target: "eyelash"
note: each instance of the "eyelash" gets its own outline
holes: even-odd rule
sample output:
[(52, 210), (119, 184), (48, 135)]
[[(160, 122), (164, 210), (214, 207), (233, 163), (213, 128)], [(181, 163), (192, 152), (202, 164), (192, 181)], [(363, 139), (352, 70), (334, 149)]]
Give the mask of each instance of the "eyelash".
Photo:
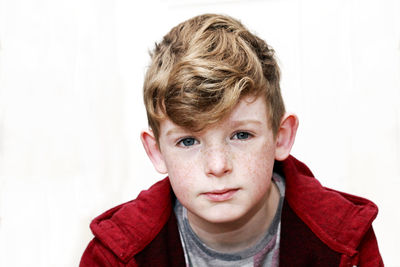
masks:
[[(186, 148), (184, 147), (189, 147), (195, 144), (197, 143), (195, 142), (199, 143), (198, 142), (194, 137), (186, 137), (179, 139), (177, 143), (177, 146), (183, 147)], [(189, 140), (190, 139), (194, 140), (194, 143), (191, 145), (185, 145), (182, 143), (186, 140)]]
[[(177, 146), (184, 147), (190, 147), (200, 142), (193, 137), (185, 137), (180, 139), (179, 139), (177, 143)], [(254, 135), (246, 131), (238, 131), (233, 134), (231, 138), (233, 140), (237, 140), (244, 141), (254, 137)], [(190, 140), (193, 142), (190, 144), (185, 145), (184, 142), (186, 140)], [(245, 138), (238, 138), (239, 133), (240, 134), (245, 134)]]
[[(242, 141), (247, 140), (253, 137), (254, 137), (254, 135), (246, 131), (239, 131), (235, 132), (232, 136), (231, 139), (234, 139)], [(240, 139), (241, 138), (235, 138), (235, 136), (237, 137), (238, 134), (246, 134), (246, 138)]]

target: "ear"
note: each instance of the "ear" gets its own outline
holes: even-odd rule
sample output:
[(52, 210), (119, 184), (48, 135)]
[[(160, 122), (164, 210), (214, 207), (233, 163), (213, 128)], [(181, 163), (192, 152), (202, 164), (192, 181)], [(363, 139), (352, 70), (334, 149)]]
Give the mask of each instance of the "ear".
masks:
[(276, 142), (275, 159), (279, 161), (285, 160), (289, 155), (292, 147), (294, 143), (295, 138), (299, 122), (297, 116), (291, 113), (287, 113), (283, 116), (276, 138)]
[(145, 150), (153, 165), (158, 172), (162, 174), (166, 174), (167, 170), (165, 162), (159, 147), (152, 131), (153, 130), (141, 131), (141, 140)]

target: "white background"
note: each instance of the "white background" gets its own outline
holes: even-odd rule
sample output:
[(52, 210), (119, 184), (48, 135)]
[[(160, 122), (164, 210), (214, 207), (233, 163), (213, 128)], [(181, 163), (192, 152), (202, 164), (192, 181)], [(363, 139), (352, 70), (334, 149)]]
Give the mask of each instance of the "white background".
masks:
[(296, 112), (300, 118), (300, 126), (293, 155), (305, 162), (324, 185), (369, 198), (379, 206), (380, 212), (374, 226), (386, 266), (399, 266), (400, 214), (399, 210), (400, 166), (400, 0), (343, 0), (193, 1), (71, 0), (0, 0), (0, 266), (77, 266), (82, 253), (92, 236), (88, 227), (92, 218), (111, 207), (134, 198), (138, 193), (162, 177), (155, 173), (139, 141), (139, 131), (147, 126), (141, 93), (144, 73), (149, 61), (148, 51), (171, 27), (188, 18), (204, 12), (223, 13), (236, 17), (276, 49), (282, 70), (282, 89), (288, 110)]

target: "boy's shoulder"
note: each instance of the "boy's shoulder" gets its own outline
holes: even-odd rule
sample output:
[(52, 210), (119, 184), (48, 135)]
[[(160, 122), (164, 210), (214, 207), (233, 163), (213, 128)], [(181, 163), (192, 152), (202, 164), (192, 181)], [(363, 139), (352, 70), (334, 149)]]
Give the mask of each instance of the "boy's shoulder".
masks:
[(95, 237), (94, 241), (100, 244), (106, 250), (111, 251), (123, 262), (127, 262), (135, 255), (142, 251), (160, 232), (167, 223), (171, 216), (172, 208), (172, 191), (168, 177), (151, 186), (148, 190), (142, 191), (136, 199), (117, 206), (109, 210), (97, 217), (91, 222), (90, 227)]
[(306, 165), (292, 156), (277, 165), (278, 172), (282, 172), (285, 177), (286, 185), (285, 198), (288, 205), (293, 211), (311, 230), (322, 241), (336, 251), (347, 252), (351, 251), (355, 253), (357, 248), (365, 235), (372, 225), (372, 221), (376, 218), (378, 211), (377, 206), (372, 202), (364, 198), (352, 195), (328, 188), (322, 186)]

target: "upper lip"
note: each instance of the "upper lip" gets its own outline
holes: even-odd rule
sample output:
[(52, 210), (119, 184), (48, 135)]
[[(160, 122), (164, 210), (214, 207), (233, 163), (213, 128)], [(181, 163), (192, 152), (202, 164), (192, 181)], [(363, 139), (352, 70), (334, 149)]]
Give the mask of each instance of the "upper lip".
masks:
[(223, 194), (230, 191), (237, 190), (239, 189), (237, 188), (226, 188), (222, 189), (219, 189), (206, 192), (204, 193), (207, 194)]

